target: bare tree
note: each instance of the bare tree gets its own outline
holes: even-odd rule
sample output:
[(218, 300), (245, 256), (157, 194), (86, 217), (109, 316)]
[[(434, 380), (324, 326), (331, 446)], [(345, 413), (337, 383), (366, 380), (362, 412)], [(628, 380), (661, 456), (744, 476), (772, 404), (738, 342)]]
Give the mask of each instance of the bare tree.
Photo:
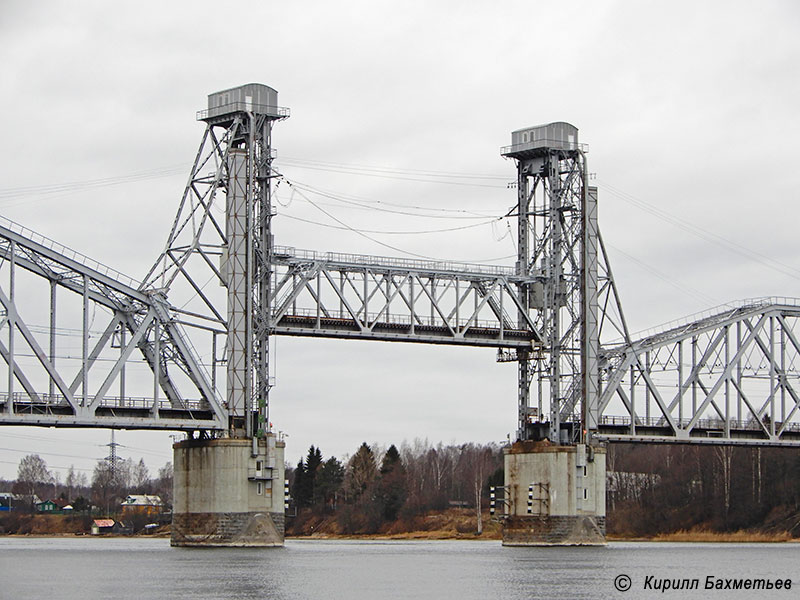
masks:
[(140, 459), (139, 463), (134, 464), (131, 470), (131, 484), (137, 491), (142, 492), (150, 483), (150, 478), (149, 471), (143, 459)]
[(53, 475), (48, 469), (45, 461), (37, 454), (31, 454), (22, 458), (18, 467), (17, 482), (22, 485), (23, 493), (32, 500), (38, 486), (49, 484), (53, 481)]

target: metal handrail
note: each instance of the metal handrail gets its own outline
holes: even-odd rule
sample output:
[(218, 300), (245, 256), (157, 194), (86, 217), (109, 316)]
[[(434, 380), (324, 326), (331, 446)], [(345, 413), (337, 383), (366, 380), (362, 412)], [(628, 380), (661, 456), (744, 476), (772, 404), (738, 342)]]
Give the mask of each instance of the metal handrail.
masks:
[[(767, 296), (750, 298), (729, 302), (663, 323), (631, 334), (631, 340), (640, 341), (681, 327), (700, 322), (715, 316), (722, 315), (733, 310), (771, 306), (775, 305), (784, 306), (800, 307), (800, 298), (783, 296)], [(618, 338), (604, 345), (610, 348), (623, 342), (623, 338)]]
[(284, 246), (275, 246), (273, 250), (273, 256), (280, 258), (285, 257), (294, 258), (318, 262), (346, 264), (352, 264), (390, 268), (405, 270), (441, 271), (461, 274), (514, 277), (516, 272), (514, 267), (465, 263), (454, 261), (421, 260), (332, 252), (323, 253), (311, 250), (307, 250)]
[(65, 257), (76, 261), (98, 272), (130, 287), (137, 289), (141, 286), (141, 282), (102, 263), (32, 230), (3, 216), (0, 216), (0, 226), (21, 235), (34, 242), (58, 253)]
[(588, 144), (566, 141), (562, 139), (543, 139), (500, 147), (500, 152), (502, 156), (514, 152), (519, 152), (541, 148), (565, 149), (570, 150), (579, 150), (583, 152), (588, 152)]
[[(411, 326), (411, 315), (389, 314), (382, 312), (369, 312), (367, 316), (368, 323), (372, 324), (380, 317), (378, 323)], [(467, 319), (463, 319), (458, 325), (451, 322), (445, 323), (443, 320), (420, 315), (416, 315), (414, 321), (415, 326), (430, 327), (445, 327), (449, 326), (456, 331), (467, 324)], [(317, 309), (298, 308), (289, 313), (285, 313), (282, 318), (300, 317), (305, 318), (317, 318)], [(472, 320), (469, 328), (496, 330), (501, 330), (499, 321), (479, 320)], [(334, 314), (325, 315), (320, 311), (320, 320), (333, 319), (345, 321), (351, 323), (355, 321), (350, 313), (345, 311), (339, 311)], [(526, 332), (529, 330), (503, 326), (503, 332)], [(363, 311), (359, 316), (358, 322), (363, 323)]]
[[(728, 422), (730, 430), (763, 431), (761, 424), (754, 420), (731, 420)], [(642, 417), (636, 416), (636, 427), (669, 427), (669, 424), (664, 417)], [(725, 431), (725, 421), (722, 419), (699, 419), (692, 429), (718, 430)], [(600, 416), (600, 424), (605, 425), (629, 427), (632, 419), (628, 416), (605, 416)], [(672, 419), (679, 429), (685, 429), (689, 424), (692, 418)], [(784, 431), (800, 432), (800, 422), (790, 422), (784, 427)], [(776, 431), (783, 426), (783, 422), (775, 421)]]
[[(151, 409), (155, 400), (151, 397), (129, 396), (122, 397), (116, 396), (105, 396), (99, 400), (99, 406), (106, 408), (118, 408)], [(13, 392), (11, 397), (14, 404), (27, 404), (50, 407), (66, 407), (70, 406), (66, 398), (60, 394), (40, 394), (38, 400), (32, 397), (26, 392)], [(203, 400), (183, 400), (181, 408), (190, 411), (210, 410), (210, 406)], [(159, 410), (168, 410), (174, 408), (167, 399), (159, 398)], [(9, 393), (0, 391), (0, 404), (7, 404), (9, 397)], [(87, 397), (90, 402), (94, 400), (94, 396)]]
[(290, 109), (285, 107), (279, 107), (271, 105), (264, 105), (243, 101), (234, 101), (226, 104), (197, 111), (196, 115), (198, 120), (203, 120), (209, 118), (237, 112), (250, 112), (283, 118), (288, 118), (290, 115)]

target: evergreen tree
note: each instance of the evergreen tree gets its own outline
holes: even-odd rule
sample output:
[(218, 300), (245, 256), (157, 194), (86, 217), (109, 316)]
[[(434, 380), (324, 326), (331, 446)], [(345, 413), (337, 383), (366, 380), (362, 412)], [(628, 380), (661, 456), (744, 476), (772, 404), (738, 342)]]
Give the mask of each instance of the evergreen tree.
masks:
[(335, 501), (337, 493), (341, 487), (344, 477), (344, 467), (335, 457), (331, 457), (321, 465), (318, 470), (315, 482), (315, 504), (335, 505)]
[(383, 518), (389, 521), (395, 520), (408, 495), (406, 476), (406, 472), (397, 448), (392, 444), (384, 456), (381, 466), (376, 494), (376, 498), (381, 505)]
[(377, 473), (375, 458), (371, 448), (364, 442), (359, 448), (349, 461), (345, 479), (345, 485), (347, 493), (352, 501), (358, 500), (375, 480)]
[(296, 507), (301, 507), (306, 505), (305, 488), (306, 490), (305, 473), (305, 468), (303, 459), (300, 459), (294, 471), (294, 478), (291, 492), (291, 496)]

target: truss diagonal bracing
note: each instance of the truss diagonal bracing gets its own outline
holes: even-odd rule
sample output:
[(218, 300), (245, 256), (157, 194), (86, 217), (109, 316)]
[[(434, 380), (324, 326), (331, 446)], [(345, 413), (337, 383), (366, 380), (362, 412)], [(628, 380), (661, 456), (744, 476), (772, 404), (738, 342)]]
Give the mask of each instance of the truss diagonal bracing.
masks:
[(273, 252), (276, 275), (273, 300), (272, 332), (278, 335), (290, 335), (514, 348), (531, 350), (542, 341), (533, 319), (517, 322), (516, 313), (522, 308), (516, 293), (522, 278), (507, 268), (329, 253), (323, 254), (289, 248), (276, 247)]
[[(0, 302), (3, 311), (0, 320), (0, 354), (5, 371), (6, 392), (0, 395), (0, 424), (91, 427), (174, 429), (220, 429), (227, 426), (227, 412), (218, 400), (211, 380), (192, 346), (187, 333), (161, 291), (144, 288), (134, 280), (5, 219), (0, 224)], [(59, 327), (61, 316), (68, 323), (82, 322), (80, 329)]]
[(597, 409), (600, 416), (598, 437), (605, 440), (782, 445), (800, 445), (800, 303), (787, 299), (763, 299), (728, 307), (695, 321), (680, 324), (636, 341), (601, 350), (602, 391)]

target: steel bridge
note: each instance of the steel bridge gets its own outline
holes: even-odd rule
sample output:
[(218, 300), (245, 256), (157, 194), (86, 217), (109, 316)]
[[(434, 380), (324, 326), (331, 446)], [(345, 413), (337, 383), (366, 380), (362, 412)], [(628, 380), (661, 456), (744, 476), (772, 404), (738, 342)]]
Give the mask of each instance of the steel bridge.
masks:
[[(514, 266), (504, 267), (303, 250), (273, 245), (273, 183), (284, 178), (273, 166), (272, 126), (290, 115), (288, 109), (239, 101), (197, 113), (206, 128), (163, 251), (140, 282), (9, 220), (0, 218), (0, 351), (5, 369), (0, 397), (0, 424), (202, 431), (209, 435), (261, 436), (269, 421), (269, 335), (389, 341), (497, 348), (498, 361), (516, 363), (519, 394), (518, 438), (547, 437), (559, 444), (590, 440), (800, 446), (800, 300), (767, 297), (728, 305), (639, 336), (630, 334), (597, 222), (598, 190), (587, 185), (586, 147), (577, 143), (577, 130), (564, 122), (517, 131), (501, 153), (517, 165), (518, 258)], [(79, 349), (65, 357), (62, 338), (66, 333), (80, 340)], [(215, 375), (223, 365), (227, 376), (221, 383)]]

